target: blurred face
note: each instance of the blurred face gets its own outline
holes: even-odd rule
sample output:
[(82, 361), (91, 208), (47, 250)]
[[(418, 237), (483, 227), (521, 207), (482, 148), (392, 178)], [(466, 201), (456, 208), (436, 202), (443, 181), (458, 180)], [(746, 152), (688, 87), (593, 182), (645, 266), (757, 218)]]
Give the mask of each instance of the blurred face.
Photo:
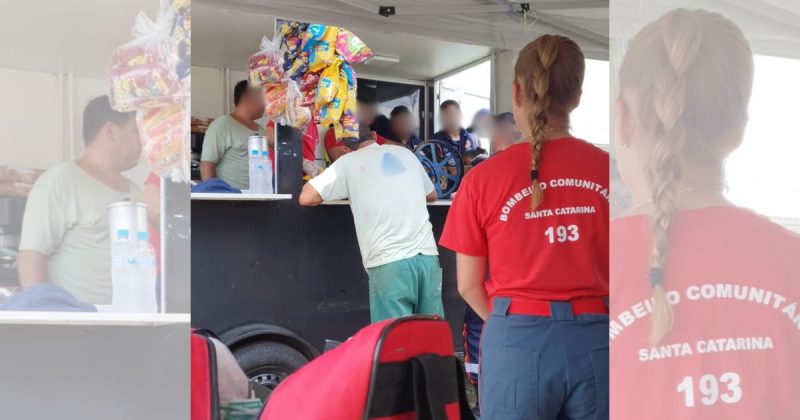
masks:
[(405, 138), (409, 136), (413, 133), (414, 129), (414, 125), (410, 114), (402, 113), (391, 118), (392, 131), (398, 136)]
[(475, 129), (479, 135), (485, 136), (489, 136), (494, 124), (493, 123), (493, 116), (490, 114), (484, 114), (479, 117), (475, 123)]
[(119, 125), (110, 122), (106, 123), (104, 129), (107, 135), (105, 139), (97, 139), (100, 141), (105, 141), (108, 148), (108, 156), (112, 157), (118, 170), (125, 171), (134, 168), (138, 163), (142, 151), (139, 133), (135, 118), (131, 117), (129, 120)]
[(364, 102), (357, 102), (357, 116), (359, 123), (368, 125), (372, 125), (375, 120), (377, 116), (377, 109), (375, 105), (370, 103)]
[(260, 89), (249, 89), (240, 99), (239, 105), (236, 107), (243, 109), (251, 120), (256, 120), (260, 118), (264, 115), (265, 107), (264, 97), (261, 93)]
[(461, 121), (462, 115), (460, 110), (454, 106), (449, 106), (440, 112), (441, 124), (444, 129), (448, 131), (454, 131), (460, 129), (461, 125)]
[(506, 148), (510, 145), (515, 143), (521, 138), (521, 134), (517, 126), (509, 121), (501, 121), (494, 125), (492, 132), (491, 141), (492, 151), (496, 153)]

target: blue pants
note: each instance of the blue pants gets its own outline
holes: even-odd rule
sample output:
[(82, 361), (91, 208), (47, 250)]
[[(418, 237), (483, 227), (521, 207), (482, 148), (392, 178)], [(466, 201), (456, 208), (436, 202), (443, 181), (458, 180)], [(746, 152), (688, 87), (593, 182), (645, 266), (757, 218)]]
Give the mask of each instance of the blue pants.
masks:
[(481, 342), (480, 392), (481, 420), (575, 419), (579, 420), (608, 419), (609, 386), (608, 381), (608, 337), (609, 319), (607, 315), (589, 314), (573, 316), (570, 302), (551, 302), (551, 317), (545, 317), (507, 314), (510, 302), (509, 298), (494, 298), (492, 312), (485, 325)]

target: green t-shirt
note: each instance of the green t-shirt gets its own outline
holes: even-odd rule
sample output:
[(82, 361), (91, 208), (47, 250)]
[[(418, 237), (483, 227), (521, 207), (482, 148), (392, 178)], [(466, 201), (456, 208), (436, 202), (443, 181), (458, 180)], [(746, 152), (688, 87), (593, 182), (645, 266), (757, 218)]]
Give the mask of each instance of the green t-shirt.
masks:
[(79, 300), (94, 304), (110, 304), (112, 292), (108, 210), (110, 204), (123, 200), (139, 201), (142, 191), (131, 182), (127, 193), (115, 191), (87, 173), (73, 161), (59, 164), (47, 170), (37, 181), (28, 197), (22, 227), (20, 250), (35, 251), (47, 256), (50, 281), (74, 295)]
[[(257, 132), (244, 126), (229, 115), (224, 115), (216, 119), (209, 125), (203, 141), (201, 161), (211, 162), (216, 164), (217, 177), (228, 183), (233, 187), (241, 190), (249, 188), (248, 137)], [(259, 126), (257, 131), (258, 135), (263, 135), (263, 128)]]

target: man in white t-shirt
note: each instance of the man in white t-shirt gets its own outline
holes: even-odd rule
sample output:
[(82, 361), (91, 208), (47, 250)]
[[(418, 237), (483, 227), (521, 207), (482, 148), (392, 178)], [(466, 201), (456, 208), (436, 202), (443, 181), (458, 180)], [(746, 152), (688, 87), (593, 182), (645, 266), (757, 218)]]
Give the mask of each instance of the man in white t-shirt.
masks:
[(359, 139), (344, 139), (354, 151), (339, 158), (326, 170), (305, 185), (299, 199), (301, 206), (316, 206), (324, 201), (349, 199), (363, 262), (369, 276), (371, 322), (415, 314), (443, 315), (441, 292), (442, 273), (426, 203), (436, 198), (434, 187), (416, 156), (406, 148), (392, 145), (378, 145), (372, 132), (364, 124)]

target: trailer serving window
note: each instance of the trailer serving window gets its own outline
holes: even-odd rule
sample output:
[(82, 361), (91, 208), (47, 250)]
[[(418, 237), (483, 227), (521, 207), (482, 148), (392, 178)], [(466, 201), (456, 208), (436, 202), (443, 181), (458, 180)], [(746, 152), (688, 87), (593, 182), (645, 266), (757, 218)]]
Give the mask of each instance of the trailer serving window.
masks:
[(797, 115), (796, 98), (800, 97), (800, 85), (797, 81), (797, 76), (800, 72), (800, 59), (754, 55), (754, 77), (752, 94), (749, 106), (749, 119), (742, 145), (729, 156), (726, 166), (728, 184), (727, 197), (736, 204), (747, 207), (772, 218), (787, 227), (800, 232), (800, 220), (796, 217), (800, 212), (800, 168), (797, 164), (797, 158), (800, 154), (800, 144), (797, 137)]

